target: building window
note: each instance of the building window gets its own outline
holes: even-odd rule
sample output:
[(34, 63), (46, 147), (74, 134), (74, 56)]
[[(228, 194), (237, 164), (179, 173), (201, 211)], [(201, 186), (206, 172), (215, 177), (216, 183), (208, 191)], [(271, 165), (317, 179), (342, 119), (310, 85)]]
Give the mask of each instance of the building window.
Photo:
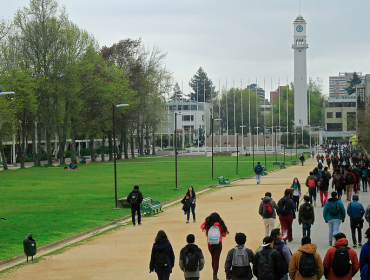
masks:
[(183, 115), (182, 118), (183, 121), (194, 121), (194, 115)]
[(333, 118), (333, 112), (327, 112), (327, 118)]
[(342, 118), (342, 112), (336, 112), (336, 118)]
[(340, 123), (327, 123), (327, 129), (328, 133), (330, 131), (342, 131), (342, 124)]
[(202, 121), (204, 121), (204, 115), (202, 115)]

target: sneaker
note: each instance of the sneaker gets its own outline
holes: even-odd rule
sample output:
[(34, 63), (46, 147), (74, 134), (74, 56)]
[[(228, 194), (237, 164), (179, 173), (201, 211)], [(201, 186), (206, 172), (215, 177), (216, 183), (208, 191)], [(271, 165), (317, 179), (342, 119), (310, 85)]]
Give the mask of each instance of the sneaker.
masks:
[(137, 224), (140, 226), (143, 224), (141, 223)]
[(329, 246), (332, 246), (332, 241), (329, 241)]
[(186, 221), (186, 223), (189, 223), (189, 221)]
[(316, 201), (314, 201), (314, 205), (316, 208)]
[(288, 240), (288, 242), (292, 242), (293, 241), (293, 237), (292, 239)]
[(133, 224), (133, 226), (136, 226), (136, 224)]
[(358, 246), (362, 247), (362, 243), (358, 243)]
[(193, 222), (194, 223), (197, 221), (194, 219)]
[(353, 248), (357, 248), (357, 244), (355, 244), (354, 243)]

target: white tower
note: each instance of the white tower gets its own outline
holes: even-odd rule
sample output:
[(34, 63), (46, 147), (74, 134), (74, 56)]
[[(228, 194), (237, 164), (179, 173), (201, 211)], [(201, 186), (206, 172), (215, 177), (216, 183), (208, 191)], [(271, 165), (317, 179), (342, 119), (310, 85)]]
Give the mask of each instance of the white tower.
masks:
[(294, 124), (297, 126), (308, 126), (307, 101), (307, 75), (306, 52), (307, 47), (308, 49), (308, 45), (306, 42), (306, 22), (300, 14), (294, 22), (294, 44), (291, 46), (294, 50)]

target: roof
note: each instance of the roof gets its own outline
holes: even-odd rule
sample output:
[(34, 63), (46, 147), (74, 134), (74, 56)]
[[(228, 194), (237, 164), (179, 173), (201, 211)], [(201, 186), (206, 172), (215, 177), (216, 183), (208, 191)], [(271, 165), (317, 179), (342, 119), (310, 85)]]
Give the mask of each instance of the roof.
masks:
[(299, 23), (306, 24), (306, 22), (302, 16), (300, 15), (299, 14), (294, 22), (295, 23)]

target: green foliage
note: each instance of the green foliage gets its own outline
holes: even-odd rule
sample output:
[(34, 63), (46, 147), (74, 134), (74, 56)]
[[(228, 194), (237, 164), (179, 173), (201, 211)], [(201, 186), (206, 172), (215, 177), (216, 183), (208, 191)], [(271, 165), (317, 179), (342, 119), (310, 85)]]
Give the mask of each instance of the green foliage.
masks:
[(353, 73), (353, 77), (349, 82), (349, 86), (346, 88), (344, 89), (347, 91), (348, 95), (351, 95), (356, 92), (356, 85), (358, 85), (362, 83), (362, 79), (361, 78), (356, 72)]
[(212, 98), (216, 96), (215, 88), (211, 79), (207, 77), (207, 73), (202, 69), (204, 68), (200, 67), (191, 79), (190, 83), (189, 84), (193, 91), (190, 95), (190, 99), (193, 99), (200, 102), (204, 102), (204, 97), (207, 102), (210, 102)]
[(83, 148), (85, 149), (81, 149), (81, 156), (87, 156), (91, 155), (91, 150), (88, 148)]

